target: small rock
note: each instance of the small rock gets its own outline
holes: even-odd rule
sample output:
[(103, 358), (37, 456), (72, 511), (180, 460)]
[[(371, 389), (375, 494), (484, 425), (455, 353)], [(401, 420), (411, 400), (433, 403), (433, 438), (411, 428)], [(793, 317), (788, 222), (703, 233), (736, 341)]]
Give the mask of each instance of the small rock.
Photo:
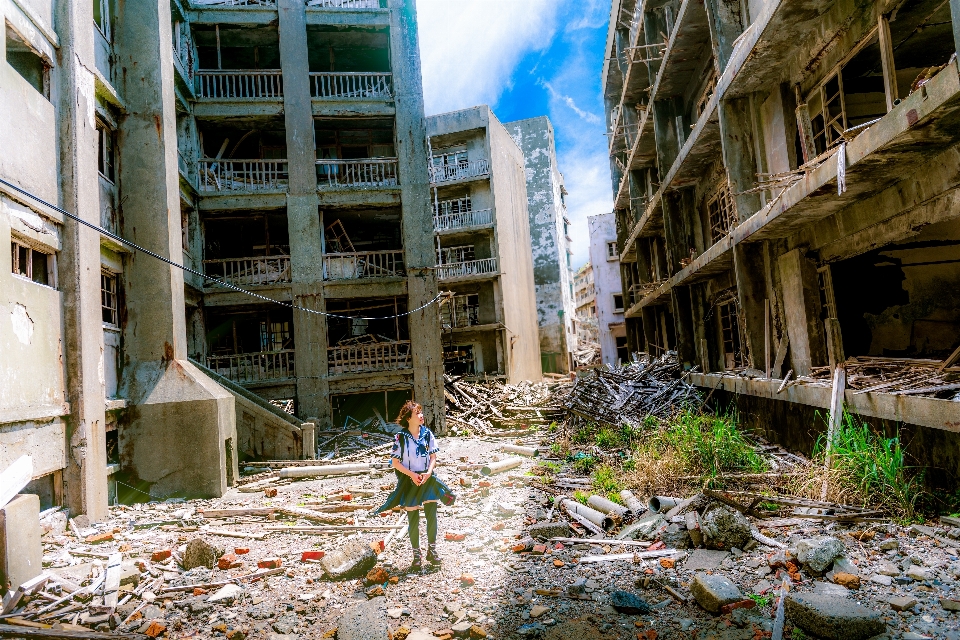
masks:
[(218, 555), (218, 550), (200, 538), (196, 538), (188, 542), (185, 550), (182, 563), (183, 568), (188, 571), (197, 567), (213, 568), (217, 561)]
[(537, 618), (548, 612), (550, 608), (545, 606), (539, 605), (535, 605), (530, 609), (529, 614), (530, 618)]
[(915, 598), (908, 596), (893, 596), (888, 601), (892, 609), (899, 612), (911, 609), (919, 602)]
[(803, 539), (796, 543), (793, 554), (799, 562), (812, 572), (819, 574), (826, 572), (836, 557), (843, 553), (845, 549), (841, 541), (831, 536), (821, 536), (815, 538)]
[(403, 612), (403, 608), (391, 608), (386, 611), (387, 616), (393, 619), (401, 619)]
[(868, 578), (870, 582), (878, 584), (885, 586), (890, 586), (894, 579), (887, 575), (873, 574)]
[(878, 573), (886, 576), (895, 577), (900, 575), (900, 571), (898, 567), (894, 564), (890, 562), (881, 562), (878, 569)]
[(899, 548), (899, 544), (898, 540), (894, 539), (890, 539), (883, 541), (880, 545), (880, 550), (885, 551), (895, 550)]
[(688, 530), (678, 524), (670, 524), (660, 533), (660, 539), (667, 547), (679, 549), (688, 549), (691, 545), (691, 539)]
[(462, 638), (465, 637), (469, 637), (472, 624), (467, 621), (463, 621), (465, 622), (460, 622), (452, 626), (453, 636)]
[(724, 576), (716, 574), (697, 573), (691, 583), (690, 589), (700, 606), (711, 613), (718, 613), (723, 605), (741, 601), (743, 597), (737, 586)]
[(960, 611), (960, 601), (952, 599), (945, 598), (941, 598), (940, 601), (941, 606), (944, 610), (951, 611), (955, 612)]
[(235, 584), (227, 584), (222, 587), (207, 600), (209, 602), (217, 602), (222, 601), (228, 604), (232, 604), (235, 599), (243, 592), (243, 588)]
[(487, 634), (482, 627), (475, 624), (470, 627), (469, 638), (476, 640), (486, 638)]
[(469, 573), (462, 573), (459, 579), (461, 585), (467, 586), (471, 586), (475, 584), (476, 580), (474, 576)]
[(373, 567), (376, 562), (377, 556), (369, 546), (357, 541), (350, 541), (337, 550), (327, 553), (320, 562), (322, 568), (327, 578), (333, 580), (342, 580), (356, 578), (363, 575)]
[(815, 594), (794, 594), (787, 595), (785, 603), (786, 614), (793, 624), (809, 634), (830, 640), (865, 640), (886, 631), (886, 625), (878, 612), (864, 607), (849, 599)]
[(277, 619), (271, 626), (276, 633), (287, 635), (293, 633), (294, 629), (297, 625), (299, 621), (297, 614), (293, 613), (288, 613)]
[(575, 596), (580, 596), (586, 594), (586, 589), (585, 585), (586, 581), (586, 578), (578, 578), (574, 583), (567, 586), (566, 590), (568, 595)]
[(626, 591), (618, 590), (611, 593), (611, 604), (616, 611), (623, 614), (638, 615), (647, 615), (651, 610), (649, 605), (646, 601), (634, 594)]
[(376, 567), (367, 572), (365, 578), (365, 582), (367, 585), (382, 584), (389, 580), (389, 573), (382, 567)]
[(921, 567), (917, 565), (912, 565), (905, 573), (906, 577), (913, 579), (911, 580), (922, 581), (933, 580), (935, 577), (933, 571)]
[(860, 588), (860, 580), (859, 576), (847, 573), (839, 572), (841, 573), (835, 573), (833, 577), (833, 582), (848, 589), (855, 590)]

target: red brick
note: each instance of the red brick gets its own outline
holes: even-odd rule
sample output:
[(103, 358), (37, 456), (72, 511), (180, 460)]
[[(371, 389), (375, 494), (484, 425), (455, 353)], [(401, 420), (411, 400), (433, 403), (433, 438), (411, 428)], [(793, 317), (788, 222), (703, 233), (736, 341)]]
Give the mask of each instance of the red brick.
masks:
[(756, 606), (756, 602), (751, 599), (746, 599), (741, 601), (728, 604), (721, 607), (720, 611), (722, 615), (728, 614), (734, 610), (739, 609), (752, 609)]
[(234, 549), (234, 553), (237, 555), (243, 555), (249, 553), (249, 548), (242, 547), (238, 547)]
[(319, 560), (323, 558), (325, 554), (325, 551), (315, 550), (309, 550), (303, 552), (301, 556), (301, 561), (314, 560)]
[(666, 548), (666, 544), (662, 541), (658, 541), (654, 543), (648, 548), (649, 551), (653, 551), (660, 550)]
[(445, 533), (444, 539), (448, 541), (462, 541), (466, 539), (466, 534), (461, 532), (453, 531), (449, 531)]
[(258, 567), (262, 569), (273, 569), (278, 568), (282, 566), (282, 558), (277, 557), (260, 560), (258, 563)]
[(163, 634), (166, 630), (166, 625), (159, 621), (155, 620), (151, 622), (148, 628), (145, 632), (146, 635), (152, 638), (155, 638)]
[(161, 562), (171, 557), (172, 553), (173, 552), (169, 549), (154, 551), (151, 556), (151, 562)]
[(460, 577), (460, 583), (466, 586), (470, 586), (474, 585), (476, 581), (473, 575), (469, 573), (463, 573)]
[(278, 492), (276, 488), (266, 488), (264, 491), (264, 497), (271, 498), (276, 497)]
[(114, 538), (112, 531), (111, 533), (96, 534), (86, 537), (84, 542), (88, 543), (95, 544), (113, 540)]
[(493, 531), (502, 531), (505, 527), (505, 523), (501, 522), (494, 524), (492, 528)]
[(542, 555), (546, 552), (547, 546), (542, 544), (538, 544), (534, 545), (532, 551), (533, 555)]
[(218, 568), (222, 570), (226, 570), (241, 566), (241, 563), (237, 561), (236, 555), (227, 553), (229, 554), (225, 554), (218, 559)]

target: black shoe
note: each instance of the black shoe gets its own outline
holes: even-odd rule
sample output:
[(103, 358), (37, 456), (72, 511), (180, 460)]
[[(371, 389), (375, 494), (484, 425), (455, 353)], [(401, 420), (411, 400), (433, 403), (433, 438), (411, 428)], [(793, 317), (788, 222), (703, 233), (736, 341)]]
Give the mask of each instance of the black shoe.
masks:
[(432, 565), (437, 566), (441, 564), (441, 561), (437, 553), (434, 545), (429, 545), (428, 550), (426, 556), (426, 561)]
[(413, 559), (408, 572), (420, 572), (423, 568), (423, 564), (421, 554), (419, 549), (414, 549), (413, 554)]

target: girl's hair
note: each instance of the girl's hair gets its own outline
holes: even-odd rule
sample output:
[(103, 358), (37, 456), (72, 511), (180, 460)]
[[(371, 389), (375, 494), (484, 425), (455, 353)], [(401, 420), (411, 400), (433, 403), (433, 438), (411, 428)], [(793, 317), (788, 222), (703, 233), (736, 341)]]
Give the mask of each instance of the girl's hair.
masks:
[(422, 406), (418, 403), (412, 400), (409, 400), (403, 405), (397, 418), (396, 419), (396, 423), (406, 426), (407, 420), (422, 410)]

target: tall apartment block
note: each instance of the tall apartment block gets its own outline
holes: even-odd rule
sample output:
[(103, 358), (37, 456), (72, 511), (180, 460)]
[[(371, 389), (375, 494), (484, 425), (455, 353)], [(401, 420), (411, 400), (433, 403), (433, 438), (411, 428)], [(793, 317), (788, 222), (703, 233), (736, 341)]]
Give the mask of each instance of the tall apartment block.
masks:
[[(206, 0), (202, 3), (15, 0), (2, 6), (6, 35), (0, 75), (0, 177), (17, 188), (0, 185), (0, 233), (10, 237), (12, 263), (0, 275), (8, 328), (0, 333), (0, 468), (24, 454), (32, 455), (35, 479), (29, 491), (95, 519), (104, 515), (115, 478), (142, 500), (171, 495), (219, 496), (236, 477), (238, 460), (247, 455), (287, 458), (310, 457), (315, 424), (341, 427), (347, 416), (362, 419), (375, 408), (386, 417), (408, 396), (424, 403), (428, 422), (442, 432), (442, 363), (437, 306), (416, 310), (437, 295), (417, 34), (413, 3), (402, 0)], [(99, 233), (41, 204), (25, 191), (106, 230)], [(116, 241), (118, 236), (197, 273), (187, 272)], [(302, 421), (268, 403), (269, 399), (310, 420)], [(260, 297), (218, 285), (209, 276)]]
[[(830, 400), (830, 374), (818, 369), (853, 357), (858, 365), (926, 366), (932, 376), (960, 342), (960, 215), (957, 199), (960, 171), (960, 79), (956, 57), (960, 27), (960, 3), (935, 0), (860, 3), (814, 1), (801, 7), (785, 0), (746, 0), (742, 2), (613, 0), (602, 81), (610, 130), (610, 154), (629, 349), (657, 352), (675, 348), (685, 367), (701, 370), (690, 378), (705, 387), (736, 392), (740, 406), (776, 425), (781, 437), (802, 442)], [(863, 416), (907, 424), (914, 446), (928, 450), (933, 468), (957, 469), (960, 408), (949, 385), (920, 385), (904, 391), (893, 386), (846, 393), (846, 405)], [(801, 381), (781, 389), (781, 380), (790, 372)]]
[(618, 248), (616, 234), (616, 218), (614, 213), (606, 213), (587, 217), (590, 258), (592, 266), (595, 301), (594, 306), (601, 353), (601, 359), (604, 364), (612, 364), (629, 361), (629, 355), (624, 318), (624, 299), (622, 288)]
[(578, 269), (574, 276), (574, 298), (576, 306), (576, 327), (578, 344), (594, 343), (599, 344), (599, 332), (597, 321), (596, 294), (593, 265), (589, 262)]
[(523, 152), (486, 105), (427, 117), (431, 154), (431, 180), (439, 287), (454, 294), (440, 306), (444, 363), (449, 374), (483, 377), (500, 376), (511, 382), (541, 379), (541, 369), (534, 276)]
[(565, 205), (566, 190), (558, 165), (553, 127), (548, 117), (541, 116), (504, 124), (524, 152), (532, 253), (533, 257), (542, 368), (545, 373), (567, 373), (572, 365), (572, 354), (576, 345), (576, 329), (570, 224)]

